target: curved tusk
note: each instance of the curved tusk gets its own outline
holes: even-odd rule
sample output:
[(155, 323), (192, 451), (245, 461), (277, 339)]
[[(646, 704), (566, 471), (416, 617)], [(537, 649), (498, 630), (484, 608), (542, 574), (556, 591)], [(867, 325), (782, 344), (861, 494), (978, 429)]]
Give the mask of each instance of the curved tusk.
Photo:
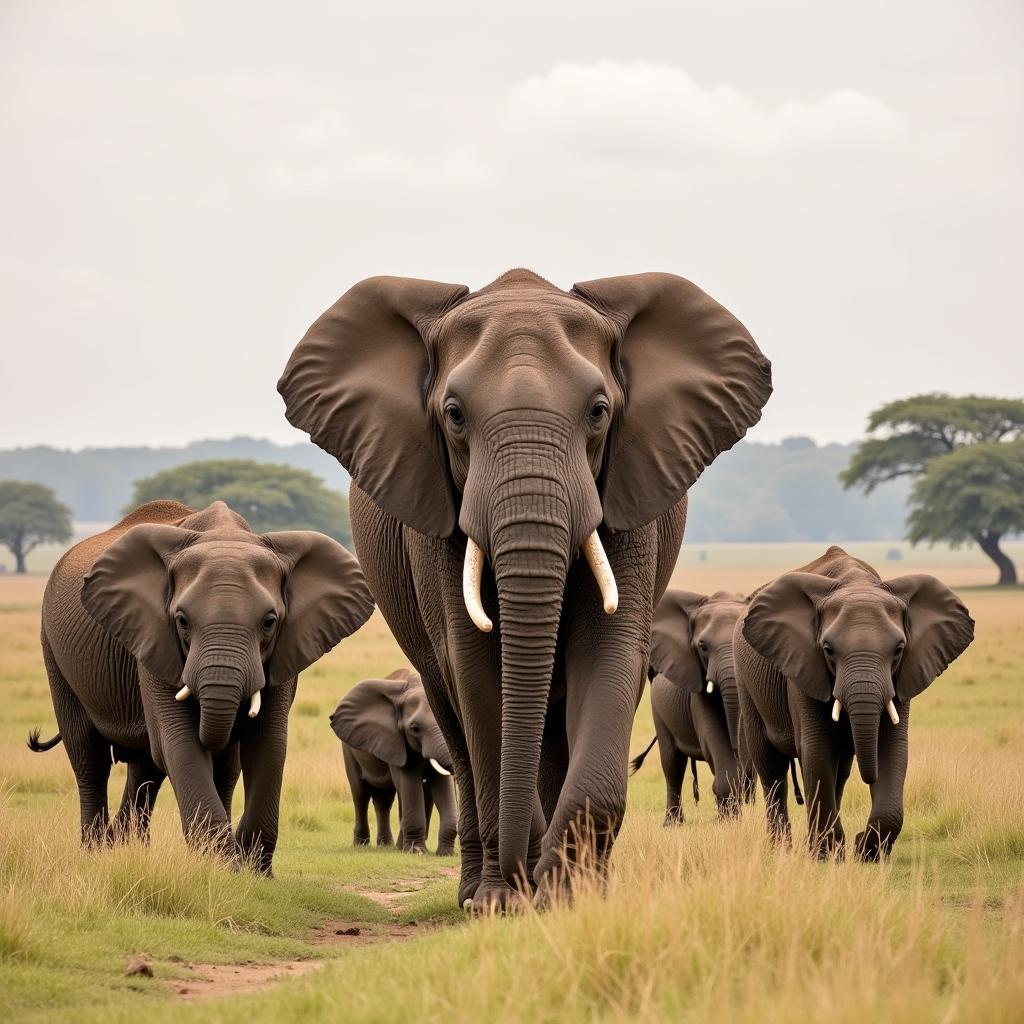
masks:
[(839, 721), (842, 708), (841, 702), (837, 699), (836, 699), (833, 706), (832, 713), (832, 719), (835, 723)]
[(259, 713), (261, 708), (261, 691), (257, 690), (252, 696), (248, 716), (251, 719), (255, 718)]
[(176, 701), (184, 701), (190, 696), (192, 692), (189, 686), (185, 685), (176, 693), (175, 697)]
[(894, 725), (898, 725), (900, 721), (899, 715), (894, 703), (890, 698), (886, 709), (891, 722)]
[(434, 758), (428, 758), (428, 762), (434, 769), (438, 773), (443, 776), (451, 776), (452, 773), (446, 769)]
[(706, 692), (709, 694), (713, 694), (715, 684), (713, 680), (708, 680), (706, 688)]
[(467, 612), (477, 628), (486, 633), (492, 630), (493, 624), (483, 608), (480, 594), (481, 582), (485, 558), (483, 551), (471, 537), (467, 537), (467, 541), (463, 577), (463, 594)]
[(585, 541), (583, 545), (583, 551), (594, 575), (602, 595), (603, 607), (606, 614), (614, 614), (618, 606), (618, 592), (615, 578), (597, 531), (595, 530)]

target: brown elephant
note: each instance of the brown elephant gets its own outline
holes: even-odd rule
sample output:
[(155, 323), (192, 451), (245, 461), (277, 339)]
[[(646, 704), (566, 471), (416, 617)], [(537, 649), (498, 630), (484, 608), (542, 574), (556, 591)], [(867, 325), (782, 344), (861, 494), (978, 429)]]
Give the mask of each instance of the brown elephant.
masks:
[(908, 762), (910, 702), (971, 644), (975, 626), (965, 606), (947, 586), (931, 575), (915, 574), (884, 581), (871, 566), (834, 545), (815, 561), (768, 584), (753, 596), (745, 616), (737, 622), (734, 647), (741, 706), (741, 732), (764, 789), (769, 825), (775, 835), (788, 836), (790, 830), (786, 800), (786, 769), (792, 756), (799, 757), (807, 803), (810, 844), (820, 856), (842, 850), (845, 840), (840, 814), (844, 788), (855, 756), (861, 776), (871, 789), (871, 809), (865, 830), (857, 835), (855, 848), (859, 857), (871, 861), (889, 853), (904, 824), (903, 791)]
[(384, 679), (368, 679), (357, 684), (343, 697), (330, 717), (331, 728), (342, 742), (343, 760), (355, 808), (354, 845), (368, 845), (370, 837), (368, 811), (371, 800), (377, 815), (377, 846), (393, 845), (390, 816), (394, 798), (398, 796), (400, 827), (397, 846), (403, 850), (425, 854), (432, 810), (436, 807), (440, 818), (437, 854), (443, 856), (453, 854), (457, 830), (457, 807), (450, 755), (440, 729), (430, 709), (418, 672), (400, 668)]
[(314, 323), (293, 353), (279, 383), (288, 418), (350, 471), (353, 535), (372, 593), (410, 662), (418, 669), (453, 759), (460, 794), (461, 900), (475, 907), (503, 904), (512, 889), (559, 883), (585, 844), (602, 864), (620, 826), (625, 806), (630, 728), (646, 675), (651, 617), (675, 564), (684, 526), (686, 491), (703, 469), (757, 421), (771, 391), (769, 364), (739, 321), (694, 285), (667, 273), (600, 279), (563, 291), (527, 270), (514, 270), (474, 294), (461, 285), (397, 278), (372, 278), (356, 285)]
[[(299, 672), (363, 624), (374, 606), (356, 559), (337, 542), (309, 530), (257, 534), (221, 501), (199, 512), (177, 502), (159, 501), (142, 505), (110, 529), (70, 548), (51, 573), (42, 602), (42, 647), (60, 734), (78, 782), (83, 839), (91, 842), (134, 827), (145, 835), (153, 802), (165, 776), (170, 777), (187, 837), (216, 843), (269, 875), (278, 834), (280, 792), (287, 742), (287, 722)], [(107, 786), (112, 757), (128, 764), (127, 782), (113, 829), (108, 821)], [(240, 772), (245, 780), (245, 806), (235, 838), (230, 835), (232, 794)], [(39, 744), (35, 733), (29, 745), (43, 750), (54, 743)]]
[(708, 595), (669, 589), (659, 603), (653, 618), (650, 663), (652, 712), (656, 735), (650, 746), (630, 764), (632, 772), (637, 772), (656, 741), (666, 782), (666, 824), (682, 823), (681, 794), (687, 759), (692, 759), (694, 798), (698, 799), (696, 762), (707, 761), (714, 775), (713, 790), (721, 815), (734, 815), (743, 801), (752, 798), (753, 766), (741, 764), (739, 745), (739, 704), (732, 649), (735, 624), (747, 609), (745, 596), (721, 591)]

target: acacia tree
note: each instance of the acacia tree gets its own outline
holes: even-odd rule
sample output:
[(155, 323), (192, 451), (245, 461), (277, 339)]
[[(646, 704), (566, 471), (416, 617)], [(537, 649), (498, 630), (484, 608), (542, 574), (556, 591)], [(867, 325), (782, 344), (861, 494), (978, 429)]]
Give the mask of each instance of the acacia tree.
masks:
[(247, 520), (254, 531), (261, 533), (282, 530), (308, 529), (324, 533), (347, 545), (351, 545), (347, 499), (342, 493), (329, 489), (323, 481), (313, 473), (286, 465), (264, 463), (242, 459), (199, 460), (174, 467), (135, 482), (131, 508), (148, 501), (173, 499), (197, 509), (203, 509), (216, 500), (222, 500)]
[(926, 394), (896, 401), (879, 408), (869, 417), (868, 432), (883, 434), (863, 441), (840, 478), (845, 487), (861, 486), (868, 494), (879, 484), (902, 476), (918, 476), (911, 493), (908, 538), (913, 544), (922, 541), (947, 541), (955, 546), (973, 540), (999, 568), (999, 584), (1014, 584), (1017, 580), (1015, 566), (999, 545), (1004, 537), (1024, 530), (1024, 490), (1020, 465), (1024, 448), (1024, 400), (971, 396), (959, 398), (942, 394)]
[(53, 490), (39, 483), (6, 480), (0, 482), (0, 543), (8, 547), (15, 558), (17, 574), (26, 574), (26, 556), (41, 543), (66, 543), (72, 538), (71, 510), (58, 500)]

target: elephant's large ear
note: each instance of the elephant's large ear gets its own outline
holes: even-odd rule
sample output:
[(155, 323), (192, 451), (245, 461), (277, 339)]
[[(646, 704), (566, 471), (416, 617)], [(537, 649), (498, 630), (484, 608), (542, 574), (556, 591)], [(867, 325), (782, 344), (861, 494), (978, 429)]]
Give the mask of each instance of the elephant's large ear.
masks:
[(934, 577), (926, 574), (914, 574), (887, 581), (884, 587), (907, 603), (907, 646), (900, 663), (895, 684), (896, 694), (901, 701), (907, 701), (922, 691), (968, 647), (974, 637), (974, 622), (965, 606), (950, 588)]
[(671, 274), (651, 273), (582, 282), (572, 291), (610, 318), (619, 337), (612, 357), (625, 386), (625, 408), (617, 418), (608, 450), (602, 499), (606, 526), (613, 531), (630, 530), (652, 521), (677, 503), (716, 456), (734, 445), (758, 419), (772, 391), (770, 365), (741, 323), (693, 283)]
[(782, 576), (753, 597), (742, 626), (742, 635), (755, 651), (770, 662), (791, 682), (809, 697), (826, 702), (832, 694), (832, 677), (817, 641), (818, 604), (831, 592), (835, 581), (816, 573), (792, 572)]
[(365, 751), (387, 763), (400, 767), (405, 765), (407, 758), (407, 747), (399, 726), (398, 701), (408, 682), (400, 680), (365, 680), (354, 687), (340, 702), (330, 718), (332, 729), (341, 740), (356, 749)]
[(140, 524), (129, 529), (98, 558), (84, 579), (81, 592), (82, 603), (89, 615), (102, 625), (156, 678), (169, 685), (176, 684), (184, 665), (182, 650), (169, 611), (170, 586), (168, 566), (177, 554), (201, 536), (193, 531), (168, 525)]
[(286, 610), (268, 666), (267, 680), (269, 685), (276, 685), (293, 677), (363, 625), (373, 612), (374, 604), (357, 559), (341, 545), (322, 534), (309, 530), (263, 534), (263, 540), (284, 562), (286, 569), (284, 592)]
[(704, 595), (676, 590), (667, 590), (656, 608), (652, 622), (650, 663), (655, 672), (662, 674), (678, 687), (687, 692), (698, 692), (703, 689), (705, 678), (704, 670), (692, 645), (692, 617), (697, 608), (705, 599)]
[(442, 537), (450, 535), (457, 519), (445, 447), (426, 403), (431, 361), (424, 337), (436, 320), (469, 291), (465, 286), (411, 279), (376, 277), (355, 285), (313, 324), (293, 352), (278, 385), (290, 423), (309, 434), (313, 442), (337, 458), (356, 482), (383, 510), (419, 532)]

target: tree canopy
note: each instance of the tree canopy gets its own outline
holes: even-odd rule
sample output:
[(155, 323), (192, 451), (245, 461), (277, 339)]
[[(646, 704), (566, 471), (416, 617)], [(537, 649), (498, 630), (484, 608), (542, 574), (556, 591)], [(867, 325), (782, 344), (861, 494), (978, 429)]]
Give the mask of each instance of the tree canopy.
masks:
[(15, 557), (17, 573), (26, 573), (26, 556), (41, 543), (67, 543), (72, 537), (71, 511), (56, 498), (51, 488), (38, 483), (10, 480), (0, 481), (0, 544), (7, 546)]
[(860, 486), (867, 494), (881, 483), (903, 476), (917, 477), (909, 499), (908, 538), (913, 544), (923, 541), (947, 541), (955, 545), (973, 540), (998, 565), (1001, 583), (1016, 583), (1014, 564), (998, 546), (1002, 537), (1024, 531), (1024, 400), (975, 396), (957, 397), (941, 394), (927, 394), (891, 402), (875, 411), (869, 419), (868, 431), (884, 433), (863, 442), (840, 477), (845, 487)]
[(285, 465), (265, 463), (242, 459), (196, 461), (165, 470), (135, 482), (129, 510), (148, 501), (164, 499), (178, 500), (196, 509), (203, 509), (216, 500), (222, 500), (246, 519), (255, 532), (301, 529), (317, 530), (351, 546), (351, 539), (347, 500), (343, 494), (329, 489), (322, 480), (310, 472)]

